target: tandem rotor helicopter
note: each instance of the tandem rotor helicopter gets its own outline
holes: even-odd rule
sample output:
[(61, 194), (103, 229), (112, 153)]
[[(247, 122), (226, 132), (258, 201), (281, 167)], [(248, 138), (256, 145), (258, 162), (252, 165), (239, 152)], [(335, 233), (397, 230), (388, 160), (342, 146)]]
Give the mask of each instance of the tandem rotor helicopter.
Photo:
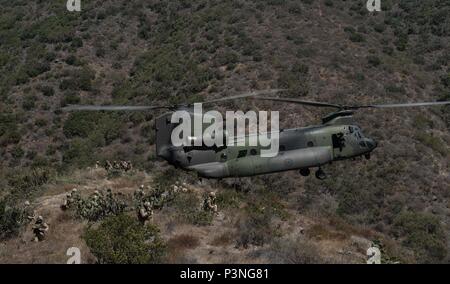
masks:
[[(307, 127), (279, 130), (279, 152), (273, 157), (263, 157), (259, 155), (263, 147), (244, 145), (246, 146), (230, 146), (226, 143), (223, 147), (193, 146), (174, 146), (171, 142), (171, 133), (177, 125), (171, 122), (171, 115), (178, 110), (186, 110), (194, 116), (192, 104), (167, 106), (107, 106), (71, 105), (62, 109), (66, 111), (141, 111), (170, 110), (156, 118), (155, 122), (157, 155), (175, 167), (196, 172), (199, 177), (217, 179), (232, 177), (244, 177), (293, 170), (298, 170), (302, 176), (309, 176), (312, 168), (317, 168), (314, 175), (321, 180), (327, 177), (321, 166), (337, 161), (349, 159), (361, 156), (370, 159), (371, 152), (379, 145), (375, 140), (364, 136), (361, 129), (356, 123), (353, 117), (354, 112), (361, 109), (373, 109), (396, 108), (450, 105), (450, 101), (448, 101), (390, 104), (356, 105), (345, 105), (302, 100), (294, 98), (286, 98), (269, 96), (286, 90), (264, 90), (218, 99), (201, 102), (202, 105), (214, 104), (226, 101), (249, 98), (257, 100), (287, 103), (314, 107), (331, 108), (337, 110), (322, 118), (322, 124)], [(243, 137), (229, 137), (225, 134), (226, 139), (237, 139), (248, 138), (247, 134)]]

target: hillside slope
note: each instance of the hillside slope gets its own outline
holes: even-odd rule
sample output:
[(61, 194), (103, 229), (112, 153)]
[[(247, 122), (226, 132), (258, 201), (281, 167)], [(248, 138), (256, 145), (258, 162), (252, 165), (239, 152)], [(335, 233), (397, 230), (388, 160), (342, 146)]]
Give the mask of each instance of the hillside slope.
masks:
[[(82, 13), (67, 13), (64, 1), (57, 0), (32, 2), (23, 0), (13, 1), (0, 0), (0, 196), (9, 204), (20, 204), (24, 199), (38, 200), (58, 178), (70, 176), (80, 169), (93, 166), (96, 160), (131, 160), (136, 168), (155, 176), (167, 173), (164, 164), (156, 159), (154, 149), (153, 119), (159, 113), (62, 113), (59, 108), (68, 104), (164, 104), (227, 96), (254, 89), (289, 88), (288, 96), (339, 103), (385, 103), (450, 99), (450, 0), (382, 0), (383, 12), (368, 13), (363, 0), (326, 0), (182, 1), (134, 0), (82, 1)], [(335, 230), (335, 226), (346, 228), (343, 238), (348, 241), (354, 228), (370, 230), (370, 237), (383, 239), (394, 257), (406, 262), (448, 262), (450, 223), (450, 148), (450, 113), (448, 108), (389, 110), (370, 110), (357, 113), (356, 117), (365, 133), (379, 141), (379, 146), (370, 161), (346, 161), (325, 167), (331, 178), (325, 181), (305, 178), (294, 172), (243, 179), (233, 186), (231, 181), (214, 185), (213, 189), (239, 195), (239, 204), (232, 215), (249, 214), (255, 206), (281, 208), (289, 212), (286, 223), (305, 218), (321, 225), (319, 236)], [(254, 108), (279, 110), (283, 128), (315, 124), (327, 111), (282, 104), (236, 102), (223, 105), (220, 109)], [(277, 221), (277, 214), (264, 218), (264, 227)], [(275, 236), (264, 244), (275, 248), (277, 240)], [(50, 262), (43, 254), (36, 262)], [(186, 179), (185, 174), (177, 172), (181, 180)], [(219, 261), (204, 258), (200, 262)], [(246, 262), (240, 258), (228, 260)]]

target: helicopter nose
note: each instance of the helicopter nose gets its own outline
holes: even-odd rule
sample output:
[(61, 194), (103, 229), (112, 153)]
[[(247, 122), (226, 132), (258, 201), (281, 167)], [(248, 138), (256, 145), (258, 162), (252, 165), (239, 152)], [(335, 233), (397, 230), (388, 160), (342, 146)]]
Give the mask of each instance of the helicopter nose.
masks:
[(366, 143), (370, 149), (371, 150), (375, 149), (378, 145), (378, 144), (375, 140), (368, 138), (366, 142)]

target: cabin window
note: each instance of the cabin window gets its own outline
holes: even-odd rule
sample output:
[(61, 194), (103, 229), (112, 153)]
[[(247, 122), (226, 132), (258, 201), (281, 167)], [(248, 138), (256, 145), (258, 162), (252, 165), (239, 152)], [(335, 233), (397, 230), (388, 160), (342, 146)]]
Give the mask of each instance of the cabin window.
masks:
[(332, 134), (332, 140), (333, 148), (339, 148), (341, 152), (343, 150), (341, 149), (345, 146), (344, 141), (345, 141), (343, 133)]
[(246, 156), (247, 154), (247, 150), (240, 150), (238, 153), (238, 154), (237, 158), (241, 158)]
[(257, 155), (257, 150), (255, 149), (251, 149), (250, 152), (250, 154), (254, 156), (255, 155)]
[(315, 144), (311, 141), (310, 140), (307, 144), (308, 147), (313, 147), (314, 145)]

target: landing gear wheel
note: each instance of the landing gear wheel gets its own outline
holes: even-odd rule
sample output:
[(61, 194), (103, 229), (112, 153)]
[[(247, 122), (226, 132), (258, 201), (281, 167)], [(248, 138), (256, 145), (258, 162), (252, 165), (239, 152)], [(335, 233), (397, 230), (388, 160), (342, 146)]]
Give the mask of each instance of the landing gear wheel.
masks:
[(315, 172), (315, 175), (317, 179), (322, 180), (326, 179), (326, 175), (324, 171), (320, 168)]
[(309, 176), (310, 174), (310, 169), (308, 168), (304, 168), (306, 169), (300, 169), (300, 174), (305, 177)]

